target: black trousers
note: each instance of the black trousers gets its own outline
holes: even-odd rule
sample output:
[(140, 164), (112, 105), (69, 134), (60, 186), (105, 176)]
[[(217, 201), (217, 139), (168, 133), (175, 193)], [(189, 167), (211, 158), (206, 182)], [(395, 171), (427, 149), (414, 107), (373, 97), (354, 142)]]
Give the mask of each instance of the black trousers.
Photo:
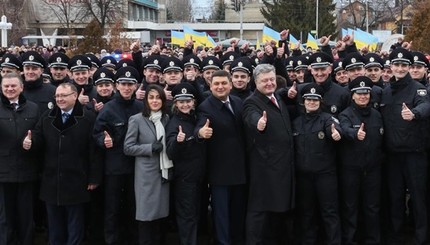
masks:
[(174, 188), (175, 206), (176, 220), (178, 227), (178, 231), (180, 240), (180, 244), (185, 245), (197, 245), (197, 237), (199, 220), (200, 212), (201, 190), (202, 184), (198, 182), (188, 182), (181, 180), (175, 180), (173, 184)]
[(388, 153), (388, 164), (386, 164), (387, 184), (390, 205), (389, 220), (390, 229), (389, 230), (389, 243), (395, 244), (404, 242), (404, 238), (402, 231), (405, 219), (405, 201), (406, 189), (409, 190), (412, 201), (412, 206), (415, 231), (415, 244), (427, 244), (427, 230), (428, 228), (426, 202), (427, 184), (427, 174), (428, 166), (426, 153), (423, 152), (415, 153)]
[(327, 240), (326, 244), (341, 244), (341, 233), (339, 213), (338, 209), (337, 176), (335, 169), (320, 173), (310, 173), (298, 171), (296, 176), (297, 188), (297, 202), (298, 216), (296, 220), (299, 226), (300, 232), (300, 240), (302, 244), (315, 244), (322, 240), (318, 236), (317, 216), (321, 216), (323, 229)]
[(105, 218), (104, 222), (105, 226), (105, 232), (104, 230), (106, 244), (121, 244), (125, 243), (130, 244), (137, 244), (137, 223), (135, 219), (136, 211), (135, 205), (134, 182), (134, 174), (128, 174), (124, 175), (105, 175)]
[(148, 221), (138, 221), (139, 245), (160, 245), (161, 243), (161, 227), (162, 219), (156, 219), (158, 220)]
[(285, 212), (281, 213), (277, 212), (253, 211), (248, 211), (246, 218), (246, 245), (277, 245), (292, 244), (290, 240), (292, 236), (292, 216), (290, 212)]
[[(0, 207), (0, 242), (1, 240), (8, 242), (0, 244), (14, 244), (29, 245), (33, 244), (33, 234), (34, 230), (33, 213), (33, 182), (26, 182), (22, 183), (0, 183), (0, 206), (3, 204), (3, 208)], [(3, 218), (1, 217), (2, 209), (4, 213)]]
[[(377, 166), (372, 168), (352, 167), (346, 166), (340, 168), (339, 178), (340, 182), (341, 204), (342, 244), (348, 245), (351, 244), (359, 244), (359, 242), (363, 242), (363, 244), (381, 244), (380, 219), (381, 181), (381, 167)], [(359, 214), (362, 215), (363, 226), (361, 230), (362, 235), (361, 237), (357, 237)]]

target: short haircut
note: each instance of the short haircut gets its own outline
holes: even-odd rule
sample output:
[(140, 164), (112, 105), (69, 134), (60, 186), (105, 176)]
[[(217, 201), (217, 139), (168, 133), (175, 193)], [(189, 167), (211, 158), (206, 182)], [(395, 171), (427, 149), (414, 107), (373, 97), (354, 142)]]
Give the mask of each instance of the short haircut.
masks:
[(256, 81), (258, 76), (261, 74), (265, 74), (267, 73), (274, 72), (276, 75), (276, 70), (274, 66), (270, 64), (260, 64), (254, 69), (253, 74), (254, 80)]
[(9, 79), (16, 78), (18, 79), (20, 84), (23, 85), (23, 80), (21, 76), (22, 75), (20, 75), (16, 73), (12, 72), (12, 73), (5, 74), (2, 78), (1, 82), (2, 81), (4, 80), (2, 79)]
[(60, 87), (65, 88), (69, 88), (74, 92), (78, 93), (76, 86), (74, 84), (67, 82), (65, 83), (63, 83), (59, 84), (57, 88)]
[(212, 75), (211, 80), (212, 83), (212, 79), (215, 77), (227, 77), (230, 82), (231, 82), (231, 77), (230, 73), (224, 70), (219, 70), (215, 71)]

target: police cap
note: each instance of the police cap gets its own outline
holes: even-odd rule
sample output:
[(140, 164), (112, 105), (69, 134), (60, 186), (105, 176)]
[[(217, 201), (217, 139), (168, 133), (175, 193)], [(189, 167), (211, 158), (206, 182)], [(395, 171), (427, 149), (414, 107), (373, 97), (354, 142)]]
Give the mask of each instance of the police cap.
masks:
[(302, 88), (301, 93), (303, 99), (316, 99), (321, 100), (324, 94), (324, 92), (323, 88), (319, 85), (315, 83), (308, 83)]
[(70, 59), (67, 55), (61, 52), (57, 52), (50, 56), (50, 57), (48, 61), (50, 69), (52, 67), (58, 67), (67, 68), (69, 63)]
[(175, 57), (165, 57), (161, 66), (162, 68), (162, 72), (165, 73), (171, 71), (178, 71), (182, 72), (183, 70), (183, 65), (182, 61)]
[(241, 57), (237, 59), (236, 59), (231, 63), (230, 68), (230, 73), (232, 73), (236, 71), (241, 71), (249, 74), (250, 75), (252, 74), (253, 70), (252, 66), (251, 61), (248, 57)]
[(162, 57), (159, 55), (151, 55), (144, 59), (143, 64), (144, 69), (149, 68), (158, 69), (156, 70), (162, 71), (161, 66), (161, 65), (163, 61), (163, 57)]
[(3, 54), (1, 66), (2, 68), (4, 67), (13, 68), (22, 71), (22, 63), (15, 55), (6, 53), (8, 54)]
[(342, 62), (342, 65), (345, 70), (348, 70), (360, 67), (364, 67), (365, 63), (365, 59), (364, 58), (360, 53), (356, 52), (353, 52), (346, 55)]
[(119, 69), (118, 70), (115, 75), (115, 79), (117, 83), (137, 83), (140, 78), (139, 72), (134, 68), (130, 66), (126, 66), (128, 67), (122, 67)]
[(412, 64), (416, 65), (420, 65), (425, 67), (427, 68), (429, 64), (429, 60), (427, 58), (423, 53), (419, 52), (411, 52), (411, 54), (413, 58), (413, 62)]
[(46, 66), (46, 62), (44, 59), (38, 52), (34, 51), (28, 51), (24, 53), (22, 57), (22, 62), (23, 66), (29, 65), (33, 66), (37, 66), (43, 68)]
[(100, 60), (102, 68), (103, 67), (105, 67), (115, 69), (117, 64), (117, 60), (114, 57), (110, 56), (106, 56), (104, 57)]
[(309, 57), (309, 61), (311, 68), (324, 68), (330, 66), (333, 62), (333, 58), (327, 54), (323, 52), (316, 52)]
[(91, 68), (92, 64), (90, 60), (87, 56), (83, 55), (75, 55), (69, 60), (68, 67), (71, 72), (75, 71), (88, 70)]
[(197, 55), (191, 54), (186, 56), (182, 59), (183, 65), (184, 67), (187, 66), (191, 65), (195, 67), (199, 70), (200, 70), (201, 65), (201, 61), (199, 57)]
[(202, 71), (208, 70), (206, 69), (211, 69), (220, 70), (222, 65), (220, 60), (215, 56), (208, 56), (203, 59), (201, 64), (202, 68), (201, 67)]
[(99, 84), (109, 82), (114, 83), (114, 78), (115, 76), (113, 72), (107, 68), (106, 67), (102, 67), (98, 69), (97, 69), (93, 76), (94, 85), (98, 85)]
[(358, 77), (354, 79), (350, 82), (348, 83), (348, 87), (352, 93), (362, 94), (366, 94), (371, 92), (373, 85), (373, 83), (371, 79), (366, 76), (358, 76)]
[(397, 64), (395, 63), (405, 64), (409, 65), (413, 63), (413, 57), (411, 54), (411, 52), (403, 48), (399, 48), (401, 47), (395, 49), (390, 53), (389, 58), (391, 62), (391, 64)]
[(174, 99), (174, 101), (181, 100), (187, 100), (194, 99), (196, 96), (196, 90), (191, 84), (187, 82), (183, 82), (176, 85), (174, 87), (172, 91), (172, 95)]
[(374, 67), (378, 67), (383, 68), (383, 60), (378, 54), (374, 53), (369, 53), (364, 56), (365, 60), (365, 68)]

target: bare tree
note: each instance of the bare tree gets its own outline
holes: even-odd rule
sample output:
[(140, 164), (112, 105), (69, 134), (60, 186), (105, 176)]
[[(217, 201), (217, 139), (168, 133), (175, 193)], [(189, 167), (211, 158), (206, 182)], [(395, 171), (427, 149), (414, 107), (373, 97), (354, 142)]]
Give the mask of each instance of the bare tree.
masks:
[(192, 9), (190, 0), (178, 0), (174, 1), (168, 1), (167, 4), (166, 8), (168, 9), (169, 13), (169, 21), (176, 21), (185, 22), (192, 21)]
[(42, 0), (43, 4), (55, 15), (62, 27), (67, 29), (69, 33), (72, 27), (73, 28), (72, 24), (83, 19), (85, 16), (85, 12), (83, 11), (85, 6), (79, 1), (61, 0)]
[(119, 0), (81, 0), (84, 4), (88, 13), (97, 21), (104, 31), (108, 24), (113, 23), (123, 18), (125, 14), (124, 10), (127, 3), (127, 1)]
[(12, 30), (10, 30), (8, 38), (10, 43), (18, 45), (21, 41), (21, 37), (26, 34), (26, 24), (27, 22), (25, 17), (27, 12), (27, 0), (4, 0), (0, 2), (0, 8), (1, 14), (0, 16), (4, 15), (8, 18), (8, 22), (12, 23)]

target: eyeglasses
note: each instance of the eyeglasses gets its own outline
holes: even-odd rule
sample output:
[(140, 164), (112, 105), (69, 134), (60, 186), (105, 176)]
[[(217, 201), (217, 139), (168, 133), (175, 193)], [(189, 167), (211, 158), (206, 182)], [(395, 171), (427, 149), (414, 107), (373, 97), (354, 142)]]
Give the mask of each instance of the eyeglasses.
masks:
[(63, 99), (75, 93), (76, 92), (71, 92), (73, 93), (65, 94), (61, 94), (55, 95), (53, 96), (55, 100), (56, 99)]

